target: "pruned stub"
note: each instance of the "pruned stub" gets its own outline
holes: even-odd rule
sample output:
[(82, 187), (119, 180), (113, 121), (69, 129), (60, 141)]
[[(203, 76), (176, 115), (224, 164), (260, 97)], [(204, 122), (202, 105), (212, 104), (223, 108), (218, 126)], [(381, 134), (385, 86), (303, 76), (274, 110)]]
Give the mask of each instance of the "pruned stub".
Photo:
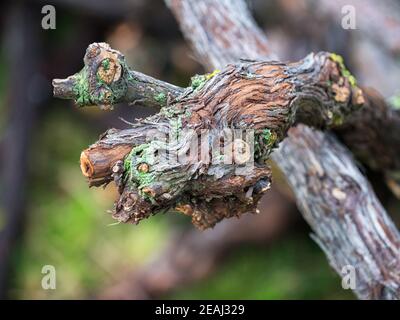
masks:
[(89, 46), (84, 57), (84, 68), (79, 72), (65, 79), (53, 79), (54, 95), (61, 98), (72, 98), (78, 106), (84, 106), (97, 105), (104, 109), (109, 109), (126, 94), (129, 74), (126, 69), (124, 57), (121, 53), (115, 50), (111, 49), (109, 45), (105, 43), (94, 43)]
[(116, 96), (121, 96), (125, 94), (124, 89), (126, 89), (126, 84), (122, 78), (124, 61), (124, 57), (118, 51), (112, 50), (105, 42), (100, 44), (92, 44), (88, 49), (84, 59), (85, 65), (90, 67), (88, 71), (89, 85), (89, 90), (92, 96), (98, 97), (103, 101), (109, 102), (104, 106), (107, 108), (112, 106), (113, 102), (119, 98)]

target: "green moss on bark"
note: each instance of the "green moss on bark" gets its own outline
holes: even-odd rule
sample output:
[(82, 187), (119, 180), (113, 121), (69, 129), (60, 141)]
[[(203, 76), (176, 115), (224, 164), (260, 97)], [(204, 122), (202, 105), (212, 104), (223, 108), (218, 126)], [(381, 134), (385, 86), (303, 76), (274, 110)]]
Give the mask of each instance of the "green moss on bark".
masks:
[(81, 71), (74, 76), (74, 83), (73, 90), (75, 97), (75, 101), (78, 106), (84, 106), (90, 104), (91, 104), (91, 98), (90, 94), (89, 87), (87, 72), (87, 67), (84, 67)]
[[(155, 150), (152, 145), (152, 142), (144, 144), (134, 147), (131, 151), (126, 157), (124, 161), (124, 169), (125, 171), (124, 176), (125, 182), (129, 185), (133, 185), (140, 191), (145, 187), (149, 186), (153, 183), (155, 179), (154, 175), (151, 171), (151, 165), (154, 164), (154, 156)], [(143, 172), (138, 170), (138, 164), (145, 163), (149, 165), (150, 169), (148, 172)]]
[(212, 78), (221, 71), (217, 69), (210, 73), (202, 75), (196, 75), (191, 78), (191, 81), (190, 86), (191, 86), (193, 90), (199, 90), (204, 87), (205, 83)]
[(154, 99), (162, 106), (166, 106), (167, 102), (167, 95), (165, 93), (161, 92), (159, 93), (158, 94), (154, 96)]
[(342, 56), (334, 53), (331, 53), (330, 55), (330, 59), (338, 64), (343, 77), (347, 78), (350, 84), (353, 88), (357, 86), (357, 82), (356, 79), (346, 67), (344, 63), (344, 60)]

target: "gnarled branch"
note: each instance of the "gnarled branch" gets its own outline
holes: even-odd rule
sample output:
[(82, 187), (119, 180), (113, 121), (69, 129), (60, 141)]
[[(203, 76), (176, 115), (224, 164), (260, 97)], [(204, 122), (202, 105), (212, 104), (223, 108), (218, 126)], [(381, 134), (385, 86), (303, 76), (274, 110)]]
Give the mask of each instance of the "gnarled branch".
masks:
[[(338, 57), (321, 53), (294, 64), (246, 61), (229, 66), (219, 71), (193, 79), (191, 87), (165, 99), (165, 91), (140, 95), (141, 99), (163, 106), (160, 113), (142, 121), (129, 130), (110, 131), (95, 145), (88, 149), (93, 150), (99, 146), (111, 149), (120, 144), (133, 147), (132, 151), (108, 167), (113, 174), (92, 180), (97, 184), (105, 183), (113, 179), (119, 185), (121, 194), (114, 215), (121, 221), (137, 222), (160, 209), (175, 206), (176, 210), (191, 216), (194, 224), (201, 228), (212, 226), (223, 218), (255, 210), (255, 204), (270, 183), (270, 172), (264, 162), (273, 148), (284, 138), (289, 127), (298, 122), (321, 127), (339, 126), (346, 122), (350, 113), (360, 108), (366, 99)], [(361, 278), (364, 285), (357, 293), (362, 298), (398, 298), (398, 276), (395, 272), (387, 275), (388, 266), (398, 266), (399, 236), (362, 175), (358, 172), (348, 154), (320, 133), (315, 134), (300, 125), (294, 133), (304, 151), (313, 161), (296, 164), (292, 160), (297, 155), (296, 142), (289, 136), (286, 157), (274, 156), (287, 176), (291, 174), (291, 168), (301, 165), (310, 171), (320, 169), (326, 152), (331, 148), (338, 151), (337, 158), (346, 163), (339, 177), (348, 176), (364, 187), (351, 190), (354, 207), (348, 207), (349, 226), (363, 225), (369, 220), (380, 221), (361, 238), (370, 254), (377, 260), (387, 258), (383, 264), (373, 264), (364, 256), (357, 263), (363, 262), (368, 275)], [(253, 130), (260, 148), (248, 151), (243, 140), (229, 145), (232, 150), (239, 149), (239, 158), (253, 156), (256, 161), (254, 167), (240, 176), (235, 172), (243, 163), (235, 160), (233, 165), (225, 166), (221, 163), (206, 165), (200, 160), (185, 165), (164, 166), (153, 157), (154, 152), (162, 149), (164, 140), (157, 137), (158, 133), (177, 135), (185, 128), (194, 130), (190, 133), (184, 132), (182, 141), (174, 145), (174, 155), (185, 154), (191, 138), (198, 137), (201, 129), (224, 128), (224, 125)], [(244, 8), (243, 1), (184, 1), (175, 0), (169, 2), (178, 17), (180, 8), (186, 10), (180, 17), (184, 19), (188, 14), (192, 14), (199, 28), (205, 25), (208, 39), (214, 39), (222, 34), (217, 32), (218, 28), (229, 25), (229, 31), (236, 30), (238, 37), (256, 32), (258, 40), (263, 38), (248, 14), (240, 15), (238, 8)], [(229, 41), (202, 41), (210, 47), (203, 51), (204, 60), (213, 61), (210, 65), (225, 64), (225, 59), (236, 61), (244, 51), (239, 47), (256, 48), (257, 57), (268, 54), (265, 40), (239, 43), (230, 37)], [(115, 67), (110, 71), (106, 64), (96, 66), (96, 81), (88, 88), (95, 88), (100, 94), (88, 98), (89, 103), (100, 103), (105, 96), (107, 106), (121, 98), (121, 87), (112, 88), (108, 96), (101, 93), (105, 89), (109, 89), (116, 74), (118, 81), (129, 73)], [(347, 186), (334, 179), (337, 173), (337, 163), (333, 159), (323, 168), (329, 184), (320, 183), (330, 191), (325, 194), (327, 201), (343, 200)], [(354, 261), (341, 258), (336, 246), (344, 246), (341, 226), (336, 226), (329, 220), (333, 231), (332, 245), (323, 246), (339, 271), (342, 261)], [(313, 194), (313, 185), (306, 181), (294, 190), (305, 216), (313, 203), (313, 197), (303, 199), (304, 195)], [(323, 214), (331, 214), (333, 210), (318, 205), (312, 206), (314, 219), (307, 219), (320, 237), (318, 224), (322, 224)], [(370, 245), (379, 234), (378, 226), (384, 226), (387, 239), (382, 241), (382, 245)], [(213, 6), (214, 14), (211, 24), (205, 23), (201, 17), (208, 17), (209, 8), (206, 4)], [(234, 91), (253, 85), (253, 91), (242, 96)], [(362, 215), (356, 215), (351, 209), (359, 206), (364, 210)], [(221, 137), (213, 134), (210, 141), (220, 145)], [(305, 177), (304, 172), (300, 179), (297, 175), (291, 176), (291, 183), (300, 181)], [(225, 16), (225, 12), (236, 14), (237, 19), (231, 20)], [(366, 195), (371, 197), (372, 207), (364, 201)], [(349, 242), (348, 248), (357, 252), (358, 247)], [(319, 149), (314, 151), (310, 146), (315, 142)], [(222, 54), (233, 43), (234, 49)], [(357, 240), (356, 236), (349, 233), (350, 240)], [(146, 133), (153, 135), (153, 139), (147, 140)], [(344, 250), (346, 255), (353, 252)], [(222, 146), (226, 146), (224, 136)]]
[[(287, 130), (298, 121), (317, 127), (330, 127), (343, 123), (347, 115), (361, 107), (364, 102), (363, 94), (336, 55), (323, 52), (309, 55), (303, 60), (293, 63), (267, 62), (245, 60), (208, 75), (193, 77), (191, 87), (181, 89), (144, 76), (146, 82), (131, 79), (130, 75), (136, 73), (128, 69), (122, 55), (105, 44), (91, 44), (85, 56), (85, 66), (81, 72), (64, 80), (55, 80), (55, 93), (60, 96), (71, 97), (63, 84), (68, 83), (90, 90), (73, 90), (76, 101), (86, 101), (90, 103), (111, 103), (116, 86), (119, 97), (136, 97), (135, 90), (139, 91), (143, 103), (150, 105), (157, 103), (162, 107), (160, 113), (135, 124), (132, 129), (108, 132), (98, 143), (83, 152), (81, 156), (81, 165), (83, 172), (95, 186), (106, 183), (114, 179), (120, 187), (121, 197), (117, 203), (114, 215), (119, 221), (137, 223), (157, 211), (172, 207), (192, 217), (193, 224), (200, 228), (207, 228), (224, 218), (255, 210), (260, 195), (269, 188), (270, 180), (270, 171), (265, 162), (271, 152), (286, 135)], [(216, 146), (233, 152), (232, 163), (226, 160), (229, 154), (214, 154), (212, 148)], [(232, 138), (227, 129), (248, 130), (246, 137)], [(171, 161), (187, 155), (194, 146), (196, 150), (184, 161)], [(166, 100), (159, 99), (160, 87), (163, 95), (170, 98)], [(108, 68), (104, 70), (104, 59), (110, 59), (114, 57), (112, 61), (107, 60)], [(209, 130), (205, 139), (201, 136), (204, 130)], [(216, 158), (221, 156), (226, 157), (221, 161)], [(197, 150), (199, 140), (202, 148)], [(107, 96), (103, 92), (111, 92)]]
[[(289, 130), (289, 136), (272, 155), (274, 159), (295, 188), (293, 190), (303, 215), (320, 238), (324, 249), (335, 269), (339, 272), (345, 263), (359, 262), (362, 267), (358, 271), (358, 264), (354, 265), (357, 271), (363, 272), (361, 278), (363, 282), (361, 288), (356, 288), (356, 294), (361, 298), (399, 298), (398, 286), (399, 280), (397, 271), (386, 276), (391, 267), (398, 271), (398, 259), (400, 255), (399, 236), (388, 216), (379, 203), (365, 178), (358, 171), (348, 153), (335, 142), (319, 133), (312, 132), (304, 126)], [(236, 50), (229, 50), (234, 53), (214, 63), (213, 67), (238, 60), (245, 53), (239, 48), (246, 48), (258, 53), (260, 57), (266, 54), (271, 54), (269, 50), (263, 50), (250, 41), (252, 30), (259, 35), (259, 30), (249, 14), (239, 15), (243, 10), (247, 11), (244, 1), (222, 1), (168, 0), (167, 2), (180, 23), (185, 36), (189, 38), (197, 53), (202, 54), (202, 61), (215, 61), (213, 52), (224, 52), (226, 46), (235, 46)], [(338, 206), (331, 207), (320, 202), (314, 204), (315, 189), (313, 182), (307, 180), (307, 173), (323, 167), (323, 176), (333, 183), (329, 185), (333, 188), (342, 186), (335, 179), (339, 163), (335, 163), (334, 167), (324, 165), (326, 155), (332, 158), (341, 158), (347, 166), (340, 166), (341, 177), (346, 177), (355, 181), (362, 187), (352, 190), (353, 205), (362, 206), (362, 213), (354, 212), (350, 206), (346, 206), (347, 226), (357, 230), (359, 226), (367, 226), (368, 231), (362, 230), (358, 233), (351, 233), (338, 223), (344, 219), (336, 220)], [(235, 34), (221, 43), (213, 40), (224, 35), (216, 30), (229, 24), (230, 34)], [(330, 201), (342, 196), (341, 187), (334, 191), (325, 193), (324, 198)], [(380, 245), (370, 241), (372, 238), (379, 239), (383, 227), (388, 238), (379, 241)], [(208, 41), (203, 41), (200, 49), (198, 33), (207, 34)], [(369, 219), (379, 222), (376, 229), (368, 227)], [(292, 174), (297, 171), (297, 166), (302, 167), (302, 175)], [(359, 255), (359, 246), (362, 246), (367, 255)], [(325, 187), (324, 179), (318, 179), (318, 185)], [(325, 237), (323, 227), (331, 228)], [(260, 36), (263, 43), (267, 45), (266, 38)], [(379, 263), (382, 256), (386, 257), (383, 264)], [(335, 150), (339, 154), (331, 155), (331, 150)], [(236, 16), (235, 20), (230, 20), (229, 15)], [(193, 26), (202, 31), (193, 32)], [(209, 7), (213, 8), (210, 20), (210, 14)], [(374, 257), (375, 264), (368, 259)], [(295, 160), (300, 156), (299, 165)], [(388, 248), (383, 244), (388, 241)], [(390, 147), (399, 148), (394, 145)]]
[[(179, 22), (184, 35), (192, 45), (196, 53), (206, 67), (217, 68), (237, 61), (241, 58), (265, 59), (265, 57), (275, 57), (268, 44), (267, 38), (262, 33), (252, 18), (244, 1), (240, 0), (236, 1), (224, 0), (218, 1), (204, 0), (200, 1), (194, 0), (167, 0), (166, 2)], [(375, 170), (381, 171), (390, 180), (392, 185), (396, 186), (400, 184), (398, 180), (400, 168), (400, 145), (399, 141), (400, 113), (392, 110), (378, 93), (368, 90), (364, 96), (365, 100), (364, 107), (353, 113), (342, 126), (338, 126), (337, 132), (344, 143), (357, 157), (360, 161)], [(338, 60), (344, 66), (342, 59), (337, 55)], [(289, 138), (285, 143), (291, 143)]]

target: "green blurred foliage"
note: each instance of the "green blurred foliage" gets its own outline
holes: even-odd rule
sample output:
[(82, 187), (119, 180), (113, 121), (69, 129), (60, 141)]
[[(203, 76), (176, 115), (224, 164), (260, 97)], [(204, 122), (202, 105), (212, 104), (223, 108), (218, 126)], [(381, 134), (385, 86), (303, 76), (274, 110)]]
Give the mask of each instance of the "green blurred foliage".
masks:
[[(17, 298), (87, 298), (108, 283), (118, 280), (125, 271), (132, 270), (160, 246), (167, 235), (165, 219), (161, 215), (141, 224), (139, 228), (132, 225), (114, 225), (114, 220), (106, 212), (112, 205), (117, 193), (111, 188), (103, 189), (89, 189), (79, 169), (79, 153), (86, 147), (88, 142), (96, 140), (96, 135), (85, 127), (84, 123), (74, 114), (60, 109), (48, 113), (42, 121), (38, 135), (34, 138), (32, 154), (30, 161), (31, 178), (28, 189), (30, 201), (28, 207), (29, 214), (24, 239), (15, 255), (15, 267), (14, 274), (18, 276), (13, 281), (11, 295)], [(57, 274), (57, 290), (45, 290), (41, 289), (42, 267), (47, 264), (55, 266)]]
[(245, 246), (233, 253), (228, 260), (211, 278), (190, 287), (180, 290), (168, 298), (189, 299), (354, 299), (353, 294), (348, 290), (342, 289), (340, 278), (329, 266), (323, 253), (311, 239), (302, 234), (297, 233), (272, 244), (268, 247), (257, 247)]

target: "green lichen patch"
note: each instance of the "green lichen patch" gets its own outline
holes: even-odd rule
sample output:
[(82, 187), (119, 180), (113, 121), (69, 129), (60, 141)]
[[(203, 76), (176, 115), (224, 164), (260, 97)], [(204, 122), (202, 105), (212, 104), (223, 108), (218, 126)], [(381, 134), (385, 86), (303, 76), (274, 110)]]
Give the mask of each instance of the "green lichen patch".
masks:
[(109, 58), (104, 59), (102, 62), (101, 62), (104, 69), (105, 70), (107, 70), (105, 71), (109, 70), (110, 65), (110, 61)]
[(79, 106), (83, 106), (91, 104), (91, 98), (89, 89), (89, 85), (87, 73), (87, 67), (84, 67), (83, 69), (74, 76), (74, 83), (73, 90), (75, 97), (75, 103)]
[(338, 126), (342, 125), (344, 121), (344, 117), (340, 114), (338, 113), (334, 113), (332, 117), (332, 123), (334, 126)]
[(160, 109), (160, 114), (166, 118), (170, 121), (170, 127), (177, 127), (179, 121), (181, 124), (183, 118), (186, 117), (190, 116), (190, 111), (180, 109), (173, 106), (165, 106)]
[(103, 86), (105, 90), (105, 91), (108, 95), (106, 103), (107, 102), (111, 104), (114, 104), (121, 101), (121, 98), (125, 96), (127, 89), (127, 85), (125, 81), (121, 80), (122, 81), (115, 82), (111, 85), (113, 86), (105, 85)]
[(205, 75), (206, 79), (208, 80), (212, 78), (219, 73), (220, 73), (220, 70), (219, 69), (215, 69), (214, 71)]
[(139, 189), (142, 189), (143, 187), (151, 185), (154, 180), (154, 175), (148, 172), (147, 173), (143, 172), (138, 172), (136, 176), (139, 185)]
[(160, 111), (161, 114), (167, 118), (168, 118), (169, 122), (170, 133), (172, 137), (177, 138), (178, 138), (183, 127), (183, 119), (188, 118), (191, 116), (191, 112), (189, 108), (183, 109), (185, 110), (175, 108), (173, 107), (163, 107)]
[(161, 106), (165, 106), (167, 103), (167, 95), (165, 93), (161, 92), (157, 94), (154, 97), (154, 98)]
[[(73, 89), (75, 103), (80, 107), (98, 105), (103, 109), (112, 107), (113, 104), (121, 102), (126, 93), (128, 85), (127, 77), (130, 75), (123, 72), (121, 77), (114, 81), (108, 81), (110, 74), (106, 74), (112, 67), (112, 61), (107, 58), (102, 61), (100, 66), (101, 72), (97, 71), (94, 75), (90, 75), (90, 71), (88, 66), (86, 66), (79, 72), (73, 76), (74, 82)], [(90, 77), (96, 77), (93, 79)]]
[(221, 71), (217, 69), (210, 73), (202, 75), (196, 75), (191, 78), (191, 81), (190, 86), (191, 86), (193, 90), (200, 90), (203, 86), (204, 88), (205, 83), (216, 75)]
[(255, 140), (254, 153), (255, 159), (263, 159), (267, 157), (270, 153), (277, 143), (278, 137), (276, 133), (267, 128), (263, 130), (255, 135)]
[(188, 109), (186, 109), (184, 113), (184, 115), (187, 119), (188, 118), (191, 116), (192, 112)]
[(129, 184), (133, 184), (137, 187), (139, 191), (153, 183), (155, 178), (153, 173), (151, 171), (145, 172), (138, 170), (138, 165), (143, 163), (150, 164), (154, 163), (155, 150), (151, 143), (144, 144), (134, 147), (131, 151), (126, 157), (124, 161), (124, 167), (125, 173), (124, 178), (125, 182)]
[(109, 85), (97, 76), (96, 77), (97, 82), (95, 88), (90, 89), (89, 85), (88, 72), (85, 66), (79, 73), (75, 74), (74, 79), (74, 83), (73, 90), (75, 98), (75, 103), (80, 107), (95, 105), (111, 105), (120, 101), (121, 97), (125, 96), (126, 88), (126, 84), (124, 81), (120, 81), (111, 85)]
[(180, 132), (182, 128), (182, 120), (183, 116), (184, 115), (180, 114), (175, 117), (171, 118), (169, 123), (171, 132), (171, 135), (175, 138), (179, 138)]
[(164, 108), (160, 109), (160, 114), (161, 114), (168, 118), (174, 117), (176, 114), (176, 110), (174, 108), (170, 107), (162, 107)]
[(330, 55), (330, 59), (338, 64), (340, 68), (341, 73), (343, 77), (347, 78), (350, 84), (353, 88), (357, 86), (357, 82), (356, 79), (346, 67), (344, 63), (344, 60), (342, 56), (334, 53), (331, 53)]
[(264, 129), (261, 134), (261, 136), (265, 145), (268, 146), (273, 146), (275, 143), (277, 139), (277, 136), (275, 132), (273, 132), (269, 129)]
[(272, 135), (271, 131), (268, 129), (264, 129), (261, 134), (261, 136), (265, 141), (269, 142), (270, 139)]
[(196, 75), (192, 77), (191, 80), (190, 86), (194, 89), (192, 90), (199, 90), (203, 87), (207, 80), (205, 75)]

